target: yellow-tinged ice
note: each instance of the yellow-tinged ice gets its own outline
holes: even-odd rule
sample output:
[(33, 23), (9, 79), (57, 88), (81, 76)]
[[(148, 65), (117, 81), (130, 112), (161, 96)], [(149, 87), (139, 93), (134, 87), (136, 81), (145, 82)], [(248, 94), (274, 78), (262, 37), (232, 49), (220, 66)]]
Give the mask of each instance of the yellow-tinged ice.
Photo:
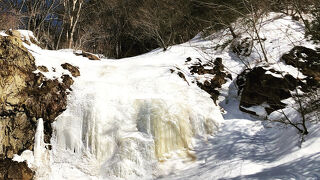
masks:
[(160, 160), (164, 159), (166, 154), (172, 151), (182, 149), (188, 149), (191, 145), (191, 139), (193, 135), (188, 109), (179, 104), (175, 107), (169, 107), (164, 100), (158, 99), (153, 99), (148, 101), (142, 100), (138, 103), (142, 105), (141, 109), (148, 112), (140, 113), (145, 115), (143, 116), (138, 116), (138, 127), (139, 131), (145, 132), (151, 134), (153, 137), (155, 145), (155, 153), (158, 159)]

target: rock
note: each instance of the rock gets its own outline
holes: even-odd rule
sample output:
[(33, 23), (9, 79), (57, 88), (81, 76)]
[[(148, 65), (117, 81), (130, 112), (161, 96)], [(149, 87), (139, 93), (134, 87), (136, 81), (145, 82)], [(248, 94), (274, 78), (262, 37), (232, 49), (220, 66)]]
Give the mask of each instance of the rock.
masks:
[(63, 85), (67, 86), (63, 88), (67, 89), (69, 88), (69, 90), (71, 90), (70, 86), (74, 83), (74, 80), (68, 75), (64, 75), (61, 77), (63, 81)]
[(206, 64), (202, 65), (199, 61), (199, 63), (193, 64), (193, 65), (189, 67), (191, 75), (192, 74), (196, 74), (200, 75), (209, 74), (214, 74), (214, 69), (213, 71), (212, 65)]
[(39, 66), (36, 68), (42, 72), (49, 72), (48, 68), (44, 66)]
[(10, 36), (8, 37), (0, 37), (0, 58), (1, 56), (0, 65), (1, 69), (0, 74), (0, 122), (1, 126), (0, 137), (0, 158), (12, 158), (13, 154), (18, 153), (22, 150), (33, 148), (29, 144), (33, 144), (34, 130), (35, 125), (30, 122), (22, 105), (26, 99), (26, 92), (21, 91), (28, 87), (34, 76), (32, 73), (36, 68), (33, 57), (24, 47), (20, 39)]
[(296, 46), (288, 53), (283, 55), (281, 59), (282, 59), (286, 64), (291, 65), (299, 69), (304, 75), (308, 76), (307, 81), (308, 86), (313, 86), (320, 87), (320, 53), (312, 49), (301, 46)]
[[(13, 30), (9, 29), (11, 30), (6, 30), (8, 31), (4, 32), (10, 36), (11, 36), (15, 37), (21, 40), (25, 43), (29, 45), (31, 45), (31, 43), (37, 45), (37, 46), (41, 46), (39, 42), (37, 41), (33, 35), (33, 33), (31, 36), (31, 34), (27, 37), (26, 37), (17, 30)], [(30, 33), (32, 33), (31, 30)]]
[(21, 33), (20, 32), (16, 30), (10, 30), (12, 29), (8, 30), (6, 32), (4, 32), (10, 36), (13, 36), (19, 38), (21, 38)]
[[(220, 93), (218, 89), (222, 87), (222, 85), (226, 83), (228, 78), (232, 80), (232, 78), (231, 74), (227, 73), (224, 68), (224, 66), (222, 62), (222, 58), (216, 58), (214, 62), (210, 61), (208, 63), (202, 64), (201, 60), (189, 66), (190, 73), (194, 75), (201, 76), (208, 75), (212, 75), (212, 77), (202, 82), (198, 80), (196, 82), (199, 87), (211, 95), (211, 97), (215, 103), (218, 99)], [(184, 77), (179, 76), (182, 78)]]
[[(48, 80), (40, 73), (37, 74), (33, 73), (37, 68), (35, 64), (35, 59), (27, 50), (23, 45), (22, 41), (18, 38), (13, 36), (8, 36), (4, 37), (0, 36), (0, 124), (0, 176), (5, 177), (4, 179), (28, 179), (29, 175), (23, 175), (26, 172), (32, 171), (25, 165), (16, 166), (12, 161), (13, 155), (22, 153), (25, 150), (33, 150), (36, 127), (36, 119), (43, 118), (45, 129), (45, 142), (49, 144), (52, 132), (51, 124), (55, 119), (59, 115), (66, 109), (68, 90), (74, 81), (67, 77), (63, 78), (65, 83), (61, 83), (56, 79), (52, 80)], [(14, 167), (7, 166), (13, 163)]]
[(218, 97), (220, 94), (221, 93), (217, 90), (216, 89), (217, 87), (212, 83), (211, 82), (213, 81), (210, 81), (210, 82), (206, 80), (204, 83), (197, 82), (197, 85), (202, 89), (211, 95), (211, 97), (216, 104), (217, 99), (218, 101)]
[(68, 84), (61, 83), (56, 79), (54, 80), (49, 80), (43, 81), (41, 87), (37, 88), (27, 89), (28, 96), (24, 104), (27, 109), (30, 116), (33, 117), (43, 118), (45, 121), (49, 121), (51, 124), (55, 118), (56, 117), (62, 113), (66, 108), (67, 103), (66, 101), (67, 97), (67, 93), (66, 90), (70, 88), (70, 87), (73, 82), (68, 82)]
[(249, 37), (241, 38), (240, 36), (239, 38), (235, 38), (231, 43), (231, 50), (239, 56), (249, 56), (251, 54), (253, 46), (253, 39)]
[(0, 149), (0, 159), (9, 158), (13, 158), (13, 154), (21, 153), (24, 150), (29, 149), (27, 150), (32, 150), (34, 142), (33, 143), (35, 131), (35, 124), (31, 121), (27, 117), (26, 113), (21, 112), (17, 113), (13, 110), (11, 115), (7, 116), (4, 116), (0, 117), (0, 129), (2, 133), (0, 135), (1, 148)]
[[(287, 73), (283, 78), (277, 76), (277, 77), (273, 76), (272, 73), (280, 75), (281, 73), (271, 69), (272, 70), (267, 70), (263, 67), (255, 67), (254, 69), (248, 70), (243, 71), (237, 78), (236, 83), (239, 89), (238, 94), (241, 94), (240, 106), (240, 110), (253, 114), (257, 114), (253, 111), (249, 111), (245, 108), (261, 105), (266, 102), (268, 105), (265, 109), (268, 114), (276, 110), (284, 108), (287, 105), (280, 101), (291, 97), (290, 91), (292, 91), (299, 85), (303, 84), (301, 81), (296, 79)], [(266, 72), (270, 71), (271, 73)]]
[(74, 54), (78, 56), (82, 56), (88, 58), (90, 60), (99, 60), (101, 59), (97, 56), (91, 53), (83, 51), (79, 51), (81, 52), (75, 52)]
[(80, 76), (80, 72), (78, 68), (79, 67), (76, 67), (68, 63), (65, 63), (61, 65), (63, 69), (65, 69), (69, 71), (72, 75), (73, 77), (77, 77)]
[(22, 163), (12, 161), (10, 160), (0, 160), (0, 179), (7, 180), (32, 180), (34, 176), (34, 172), (33, 172), (30, 170), (25, 162), (20, 162)]
[(189, 85), (188, 81), (186, 79), (184, 74), (180, 71), (177, 73), (179, 77), (183, 79), (184, 81), (188, 83), (188, 85)]
[(181, 78), (189, 85), (190, 85), (185, 76), (177, 66), (176, 69), (177, 70), (171, 69), (170, 70), (171, 73), (175, 73), (175, 71), (177, 75)]

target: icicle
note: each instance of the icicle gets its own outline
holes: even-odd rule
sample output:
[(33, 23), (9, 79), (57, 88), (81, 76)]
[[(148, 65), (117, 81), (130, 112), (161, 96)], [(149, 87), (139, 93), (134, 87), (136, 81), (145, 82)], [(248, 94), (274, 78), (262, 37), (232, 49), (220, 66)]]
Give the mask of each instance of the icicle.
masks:
[(38, 120), (37, 127), (35, 137), (34, 154), (34, 161), (36, 166), (40, 166), (42, 163), (44, 154), (46, 149), (45, 150), (44, 135), (44, 130), (43, 119), (41, 118), (39, 119)]

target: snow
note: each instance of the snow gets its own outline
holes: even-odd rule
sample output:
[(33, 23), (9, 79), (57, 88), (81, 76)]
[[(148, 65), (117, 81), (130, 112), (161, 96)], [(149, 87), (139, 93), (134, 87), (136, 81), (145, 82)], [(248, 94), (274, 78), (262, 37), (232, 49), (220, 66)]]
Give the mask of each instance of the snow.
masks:
[(266, 113), (265, 107), (270, 107), (269, 104), (265, 103), (262, 104), (258, 106), (253, 106), (246, 108), (248, 107), (241, 107), (243, 108), (250, 111), (255, 112), (258, 116), (262, 117), (266, 117), (267, 115), (267, 111)]
[(320, 161), (320, 155), (319, 148), (320, 140), (319, 125), (311, 126), (312, 134), (307, 136), (307, 140), (303, 143), (301, 148), (298, 147), (299, 137), (296, 131), (292, 128), (281, 125), (259, 120), (247, 114), (238, 111), (238, 100), (232, 96), (226, 105), (226, 101), (221, 103), (227, 112), (224, 116), (225, 122), (217, 135), (199, 144), (195, 149), (197, 157), (197, 166), (191, 167), (181, 171), (175, 171), (170, 175), (160, 179), (254, 179), (319, 179), (320, 175), (320, 167), (317, 165)]
[[(290, 65), (288, 65), (283, 62), (277, 62), (277, 63), (271, 66), (274, 70), (282, 72), (286, 72), (283, 75), (284, 76), (285, 74), (289, 74), (294, 77), (299, 79), (303, 79), (307, 77), (304, 75), (294, 67)], [(278, 77), (283, 76), (281, 75), (275, 75), (274, 73), (272, 74), (276, 77)]]
[(9, 36), (4, 32), (6, 31), (0, 31), (0, 36), (4, 36), (2, 37)]
[(33, 32), (26, 30), (18, 30), (18, 32), (19, 32), (21, 36), (20, 38), (24, 41), (29, 41), (27, 42), (32, 43), (31, 39), (35, 40), (36, 42), (37, 40), (34, 35)]
[(281, 74), (277, 74), (270, 71), (268, 71), (264, 74), (269, 74), (275, 77), (279, 78), (283, 78), (284, 76)]
[[(261, 60), (261, 50), (255, 40), (252, 55), (240, 59), (230, 51), (228, 46), (224, 49), (213, 49), (213, 47), (229, 40), (232, 36), (226, 31), (221, 31), (204, 40), (198, 36), (187, 43), (173, 46), (164, 52), (158, 49), (140, 56), (118, 60), (106, 59), (99, 61), (90, 61), (86, 58), (74, 55), (72, 50), (48, 51), (33, 45), (25, 45), (35, 57), (37, 66), (46, 66), (50, 71), (44, 74), (48, 79), (59, 78), (64, 74), (71, 74), (60, 66), (66, 62), (78, 67), (82, 75), (76, 78), (69, 96), (67, 110), (61, 114), (53, 124), (54, 132), (51, 141), (53, 149), (49, 152), (50, 156), (42, 161), (42, 168), (37, 169), (37, 179), (234, 179), (320, 179), (320, 129), (319, 124), (308, 123), (310, 133), (303, 144), (299, 144), (299, 136), (294, 128), (249, 115), (239, 110), (239, 99), (234, 81), (228, 81), (221, 89), (218, 105), (214, 104), (209, 95), (193, 83), (187, 83), (176, 74), (170, 72), (170, 69), (179, 68), (189, 82), (196, 78), (209, 78), (192, 76), (185, 61), (187, 57), (198, 58), (205, 62), (220, 56), (226, 68), (232, 75), (233, 79), (248, 66), (265, 65)], [(272, 68), (299, 78), (305, 78), (297, 69), (278, 61), (282, 55), (296, 45), (302, 45), (313, 48), (313, 44), (305, 40), (303, 27), (301, 23), (275, 13), (271, 13), (261, 21), (260, 34), (265, 40), (263, 44), (270, 60), (269, 64)], [(37, 129), (35, 152), (26, 151), (20, 156), (16, 156), (15, 160), (20, 161), (27, 159), (31, 167), (38, 162), (40, 156), (45, 157), (40, 133), (42, 128)], [(290, 108), (284, 110), (292, 118), (298, 118), (297, 113)], [(261, 108), (265, 105), (250, 108), (265, 116), (267, 115)], [(275, 112), (267, 117), (276, 120), (282, 116)], [(248, 29), (244, 27), (239, 30), (246, 34)], [(274, 77), (279, 75), (270, 72)], [(41, 127), (40, 120), (37, 127)]]

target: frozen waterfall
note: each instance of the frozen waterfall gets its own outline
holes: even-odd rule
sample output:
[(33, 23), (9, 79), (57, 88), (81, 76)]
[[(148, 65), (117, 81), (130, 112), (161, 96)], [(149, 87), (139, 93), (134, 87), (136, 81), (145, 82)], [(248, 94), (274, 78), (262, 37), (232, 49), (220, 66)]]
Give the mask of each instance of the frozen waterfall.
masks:
[(82, 75), (76, 80), (69, 98), (67, 110), (61, 114), (53, 125), (54, 133), (52, 138), (53, 148), (52, 152), (53, 166), (53, 171), (58, 171), (62, 174), (69, 174), (75, 169), (93, 177), (112, 178), (128, 178), (132, 177), (151, 178), (157, 172), (158, 164), (167, 160), (176, 152), (182, 157), (188, 158), (192, 149), (194, 137), (205, 138), (216, 130), (222, 118), (219, 108), (215, 106), (210, 97), (196, 86), (190, 86), (176, 75), (170, 73), (168, 65), (152, 66), (142, 61), (131, 60), (103, 65), (94, 64), (86, 67), (87, 71), (82, 71)]

